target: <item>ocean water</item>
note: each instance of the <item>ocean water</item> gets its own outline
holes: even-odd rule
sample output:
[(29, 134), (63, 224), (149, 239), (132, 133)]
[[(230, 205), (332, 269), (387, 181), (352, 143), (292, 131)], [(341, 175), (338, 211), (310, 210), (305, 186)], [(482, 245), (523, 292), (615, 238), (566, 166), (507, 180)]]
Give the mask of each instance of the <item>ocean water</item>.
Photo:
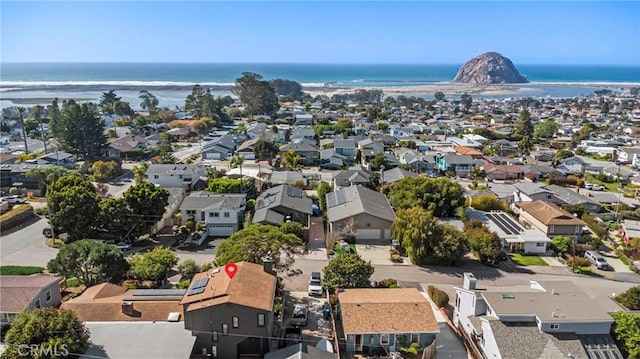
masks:
[[(143, 88), (152, 91), (159, 99), (162, 106), (179, 106), (184, 104), (184, 98), (194, 84), (198, 83), (212, 88), (215, 93), (221, 95), (228, 94), (236, 78), (241, 77), (243, 72), (253, 72), (261, 74), (267, 80), (279, 78), (298, 81), (308, 89), (334, 87), (346, 88), (378, 86), (437, 86), (447, 84), (453, 80), (461, 64), (440, 65), (300, 64), (270, 64), (162, 63), (1, 63), (0, 68), (0, 104), (4, 107), (20, 102), (29, 105), (40, 101), (49, 102), (52, 97), (97, 100), (102, 92), (114, 89), (126, 100), (137, 103), (137, 92)], [(546, 65), (518, 65), (518, 70), (530, 80), (532, 84), (522, 86), (521, 96), (540, 96), (567, 97), (589, 95), (595, 90), (594, 84), (613, 86), (618, 85), (640, 84), (640, 66)], [(496, 95), (488, 97), (498, 97), (507, 95)]]

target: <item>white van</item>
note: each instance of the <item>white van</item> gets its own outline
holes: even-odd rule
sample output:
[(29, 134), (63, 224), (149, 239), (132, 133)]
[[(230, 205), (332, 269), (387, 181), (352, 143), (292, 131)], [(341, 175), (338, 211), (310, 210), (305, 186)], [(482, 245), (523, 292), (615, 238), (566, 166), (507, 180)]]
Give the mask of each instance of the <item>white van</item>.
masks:
[(585, 253), (585, 257), (595, 266), (599, 269), (604, 270), (609, 270), (613, 268), (611, 267), (603, 256), (595, 251), (586, 251)]

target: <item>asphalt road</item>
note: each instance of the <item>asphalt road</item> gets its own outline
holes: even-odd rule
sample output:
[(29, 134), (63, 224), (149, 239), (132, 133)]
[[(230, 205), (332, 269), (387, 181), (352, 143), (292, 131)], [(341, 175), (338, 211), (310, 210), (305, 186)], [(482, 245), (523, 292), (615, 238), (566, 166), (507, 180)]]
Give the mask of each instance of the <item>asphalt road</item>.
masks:
[(45, 267), (49, 260), (54, 258), (57, 254), (57, 250), (47, 246), (45, 242), (46, 238), (42, 234), (42, 229), (49, 225), (45, 219), (41, 219), (20, 229), (7, 234), (0, 234), (0, 265), (29, 265)]

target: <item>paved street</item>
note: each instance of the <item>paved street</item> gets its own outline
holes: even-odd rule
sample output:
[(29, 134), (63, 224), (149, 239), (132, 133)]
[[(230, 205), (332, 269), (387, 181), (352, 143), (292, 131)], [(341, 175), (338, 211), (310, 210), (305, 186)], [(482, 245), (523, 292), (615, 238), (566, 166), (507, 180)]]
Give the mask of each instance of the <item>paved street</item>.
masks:
[(48, 247), (45, 243), (46, 238), (42, 234), (42, 230), (48, 225), (46, 219), (41, 219), (27, 225), (21, 229), (13, 231), (7, 234), (3, 233), (0, 234), (0, 265), (28, 265), (46, 267), (48, 261), (56, 256), (58, 250)]

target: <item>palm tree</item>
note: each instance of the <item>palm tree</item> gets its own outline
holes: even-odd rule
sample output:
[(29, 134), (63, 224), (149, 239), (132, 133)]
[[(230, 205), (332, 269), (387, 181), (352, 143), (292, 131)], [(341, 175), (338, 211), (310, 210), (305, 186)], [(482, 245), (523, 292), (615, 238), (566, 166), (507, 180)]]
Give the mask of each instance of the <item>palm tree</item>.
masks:
[(43, 107), (40, 105), (36, 105), (32, 108), (32, 112), (35, 118), (39, 123), (40, 126), (41, 138), (43, 142), (44, 146), (44, 153), (47, 154), (47, 138), (45, 134), (42, 119), (42, 115)]
[(23, 107), (17, 107), (20, 123), (22, 128), (24, 144), (25, 148), (25, 154), (29, 154), (28, 147), (27, 135), (26, 133), (23, 113), (27, 110)]

